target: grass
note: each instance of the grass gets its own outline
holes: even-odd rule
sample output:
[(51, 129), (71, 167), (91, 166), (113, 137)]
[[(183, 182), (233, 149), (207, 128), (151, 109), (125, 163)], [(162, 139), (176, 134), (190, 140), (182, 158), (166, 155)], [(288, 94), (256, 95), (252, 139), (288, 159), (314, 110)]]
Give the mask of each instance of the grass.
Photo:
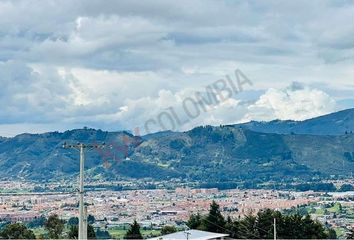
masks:
[[(108, 229), (109, 234), (115, 239), (123, 239), (123, 238), (126, 233), (127, 229), (123, 229), (119, 227), (114, 227), (116, 228), (112, 228)], [(146, 238), (162, 235), (160, 230), (147, 230), (141, 229), (141, 232), (145, 239)], [(46, 231), (43, 226), (38, 228), (33, 228), (31, 229), (34, 233), (37, 239), (39, 239), (44, 236), (45, 236), (47, 232)], [(67, 232), (68, 230), (69, 229), (64, 229), (64, 232)]]
[(327, 211), (338, 214), (341, 212), (340, 209), (340, 204), (339, 203), (335, 203), (333, 207), (327, 209), (329, 210)]
[(345, 230), (342, 228), (337, 228), (335, 229), (337, 237), (343, 237), (345, 233)]
[(46, 235), (46, 230), (42, 227), (38, 228), (35, 228), (31, 229), (35, 235), (37, 239), (40, 239), (42, 235), (43, 236), (45, 233)]
[(108, 229), (109, 234), (114, 238), (117, 239), (122, 239), (124, 236), (126, 232), (126, 230), (120, 229), (110, 228), (112, 229)]
[[(110, 228), (112, 229), (108, 229), (109, 234), (115, 239), (123, 239), (124, 236), (127, 230), (126, 230), (119, 228)], [(144, 237), (148, 237), (157, 236), (161, 234), (161, 231), (159, 230), (141, 230), (141, 232)]]
[(322, 215), (324, 215), (324, 209), (320, 208), (316, 209), (316, 210), (315, 214)]

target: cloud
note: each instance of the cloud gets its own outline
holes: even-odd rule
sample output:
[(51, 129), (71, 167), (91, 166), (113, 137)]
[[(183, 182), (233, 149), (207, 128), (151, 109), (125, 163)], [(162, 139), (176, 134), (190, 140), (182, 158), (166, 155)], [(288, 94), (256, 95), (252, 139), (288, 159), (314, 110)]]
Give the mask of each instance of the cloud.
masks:
[(72, 92), (70, 85), (71, 79), (63, 78), (57, 74), (56, 69), (47, 68), (40, 72), (36, 71), (26, 64), (25, 63), (9, 61), (10, 62), (0, 63), (0, 77), (1, 81), (0, 96), (0, 100), (3, 104), (0, 114), (0, 119), (1, 123), (28, 122), (33, 122), (52, 121), (59, 116), (65, 116), (65, 109), (70, 103)]
[[(234, 61), (272, 64), (295, 64), (298, 68), (300, 63), (309, 62), (316, 65), (318, 61), (335, 62), (340, 61), (351, 62), (353, 47), (350, 43), (354, 32), (346, 23), (353, 19), (354, 4), (335, 4), (330, 1), (322, 1), (287, 3), (280, 3), (268, 0), (266, 4), (252, 1), (239, 2), (209, 1), (184, 1), (176, 3), (172, 1), (129, 1), (129, 3), (106, 0), (104, 5), (99, 1), (88, 1), (75, 0), (75, 4), (63, 3), (56, 1), (45, 2), (41, 1), (5, 1), (0, 4), (0, 11), (4, 19), (0, 22), (3, 46), (12, 45), (13, 49), (4, 54), (3, 59), (20, 58), (33, 62), (44, 62), (63, 66), (134, 71), (162, 69), (178, 69), (186, 65), (213, 65), (224, 61)], [(324, 24), (330, 15), (332, 22)]]
[(254, 103), (247, 107), (247, 112), (242, 121), (249, 121), (253, 120), (264, 121), (268, 121), (276, 119), (285, 120), (303, 120), (327, 114), (335, 111), (337, 108), (335, 100), (323, 91), (316, 89), (311, 89), (308, 87), (303, 86), (298, 83), (295, 83), (284, 89), (277, 89), (271, 88)]
[[(353, 70), (354, 48), (353, 42), (354, 30), (348, 23), (354, 20), (354, 3), (346, 1), (310, 1), (282, 2), (270, 0), (266, 2), (254, 1), (217, 1), (209, 0), (183, 1), (146, 0), (119, 1), (77, 0), (68, 2), (15, 0), (0, 2), (0, 100), (6, 103), (0, 113), (0, 124), (22, 124), (19, 133), (27, 126), (33, 131), (42, 131), (61, 126), (73, 127), (85, 125), (113, 130), (135, 127), (164, 109), (167, 106), (176, 106), (176, 111), (184, 111), (177, 105), (191, 92), (232, 72), (238, 67), (254, 82), (252, 97), (230, 99), (211, 112), (182, 125), (181, 130), (204, 124), (223, 124), (255, 119), (263, 120), (275, 118), (286, 119), (302, 119), (342, 108), (333, 102), (345, 101), (345, 106), (351, 106), (354, 89), (352, 85), (354, 74)], [(301, 89), (288, 88), (289, 84), (299, 81), (305, 84)]]
[[(287, 87), (280, 89), (270, 89), (253, 101), (248, 101), (242, 100), (236, 95), (226, 99), (217, 104), (213, 104), (208, 106), (201, 104), (196, 105), (186, 104), (186, 99), (191, 98), (195, 99), (196, 92), (202, 92), (204, 89), (191, 89), (179, 91), (174, 93), (168, 90), (160, 90), (158, 96), (154, 98), (148, 97), (132, 100), (127, 100), (126, 105), (113, 114), (96, 116), (97, 117), (95, 121), (108, 123), (112, 126), (120, 126), (133, 131), (136, 127), (140, 129), (140, 134), (144, 134), (152, 132), (167, 130), (181, 131), (190, 129), (197, 126), (206, 125), (234, 124), (253, 120), (266, 121), (277, 119), (286, 120), (302, 120), (330, 113), (336, 110), (337, 106), (336, 101), (323, 91), (311, 88), (295, 82)], [(208, 110), (204, 111), (202, 105)], [(243, 94), (247, 94), (246, 90)]]

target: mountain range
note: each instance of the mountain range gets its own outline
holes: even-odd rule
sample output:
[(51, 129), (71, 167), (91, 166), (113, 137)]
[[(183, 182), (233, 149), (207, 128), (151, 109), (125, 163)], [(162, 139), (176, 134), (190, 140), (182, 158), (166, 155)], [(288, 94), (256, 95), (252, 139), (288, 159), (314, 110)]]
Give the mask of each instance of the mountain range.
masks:
[(246, 123), (235, 125), (237, 126), (248, 129), (258, 132), (273, 133), (284, 134), (289, 134), (293, 133), (300, 134), (323, 135), (342, 135), (346, 133), (354, 132), (354, 108), (345, 110), (333, 113), (323, 116), (310, 119), (303, 121), (296, 121), (288, 120), (286, 121), (276, 120), (269, 122), (261, 122), (253, 121)]
[(204, 183), (218, 183), (255, 181), (259, 182), (304, 180), (328, 178), (335, 176), (349, 177), (354, 167), (354, 108), (303, 121), (290, 121), (252, 122), (241, 124), (218, 126), (200, 126), (185, 132), (166, 132), (151, 134), (147, 136), (134, 136), (126, 131), (116, 132), (110, 132), (88, 128), (40, 134), (21, 134), (11, 138), (0, 138), (0, 178), (9, 179), (44, 180), (76, 176), (79, 170), (79, 153), (75, 150), (62, 149), (62, 144), (67, 143), (106, 143), (106, 149), (96, 149), (86, 152), (86, 168), (87, 176), (96, 179), (149, 179), (161, 181), (175, 180), (188, 182), (189, 181)]

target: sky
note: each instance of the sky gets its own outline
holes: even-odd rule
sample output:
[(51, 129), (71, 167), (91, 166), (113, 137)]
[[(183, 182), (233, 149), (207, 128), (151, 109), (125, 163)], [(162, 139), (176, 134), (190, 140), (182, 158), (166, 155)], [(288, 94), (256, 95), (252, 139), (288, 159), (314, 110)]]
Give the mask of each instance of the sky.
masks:
[[(335, 1), (317, 0), (279, 1), (183, 0), (177, 1), (155, 0), (106, 1), (90, 0), (54, 1), (26, 0), (0, 1), (0, 98), (2, 105), (0, 112), (0, 136), (12, 136), (22, 133), (33, 133), (89, 127), (112, 131), (140, 129), (140, 134), (146, 133), (145, 125), (148, 120), (157, 123), (162, 113), (171, 108), (183, 119), (183, 102), (197, 91), (204, 91), (209, 85), (226, 76), (234, 77), (235, 70), (239, 69), (254, 84), (245, 87), (242, 93), (235, 94), (176, 126), (171, 130), (182, 131), (201, 125), (214, 125), (238, 123), (252, 120), (267, 121), (275, 119), (303, 120), (348, 108), (354, 107), (354, 27), (354, 2), (341, 0)], [(169, 124), (153, 124), (152, 131), (166, 130)]]

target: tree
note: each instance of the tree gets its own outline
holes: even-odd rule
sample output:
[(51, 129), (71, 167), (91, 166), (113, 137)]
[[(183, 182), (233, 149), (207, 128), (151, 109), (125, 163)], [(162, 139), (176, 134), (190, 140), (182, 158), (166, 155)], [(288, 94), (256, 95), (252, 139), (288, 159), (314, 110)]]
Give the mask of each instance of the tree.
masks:
[(339, 191), (342, 192), (350, 191), (354, 191), (354, 186), (350, 184), (344, 184), (340, 187)]
[(215, 201), (213, 201), (210, 206), (210, 209), (208, 214), (204, 220), (203, 219), (205, 230), (207, 231), (219, 233), (221, 233), (225, 232), (225, 224), (226, 224), (225, 220), (220, 211), (219, 206)]
[(41, 217), (36, 217), (26, 225), (30, 228), (32, 228), (40, 227), (44, 226), (45, 222), (46, 222), (46, 218), (43, 216), (39, 216)]
[(257, 217), (256, 226), (255, 226), (258, 233), (257, 235), (261, 237), (259, 238), (266, 239), (270, 239), (274, 238), (273, 227), (274, 221), (274, 217), (273, 215), (274, 213), (275, 212), (269, 209), (264, 209), (266, 210), (260, 211), (258, 212)]
[(235, 239), (239, 239), (241, 238), (240, 231), (240, 224), (238, 220), (233, 221), (230, 216), (228, 216), (225, 227), (227, 229), (227, 233), (230, 234), (230, 238)]
[(140, 231), (140, 225), (136, 222), (138, 221), (134, 220), (133, 224), (130, 225), (130, 227), (124, 237), (126, 239), (143, 239), (142, 235)]
[(94, 216), (92, 215), (88, 215), (87, 220), (88, 223), (91, 224), (95, 223), (95, 221), (96, 221)]
[(337, 235), (335, 230), (333, 229), (328, 229), (327, 238), (328, 239), (337, 239)]
[(69, 225), (78, 225), (79, 224), (79, 220), (78, 217), (73, 217), (69, 218), (69, 219), (67, 223)]
[(302, 239), (304, 238), (304, 234), (303, 229), (304, 231), (303, 221), (303, 217), (298, 213), (294, 213), (296, 214), (285, 216), (283, 216), (283, 225), (281, 226), (277, 226), (278, 237), (280, 236), (288, 239), (291, 238), (297, 238)]
[(177, 232), (177, 229), (173, 226), (164, 226), (161, 231), (161, 234), (164, 235), (165, 235)]
[(58, 239), (60, 238), (64, 228), (64, 221), (60, 219), (59, 218), (57, 214), (49, 216), (49, 217), (45, 224), (45, 227), (48, 232), (48, 234), (49, 238), (54, 239)]
[(103, 231), (99, 229), (97, 229), (96, 234), (96, 238), (99, 239), (110, 239), (112, 238), (109, 233), (108, 231)]
[(68, 234), (68, 238), (71, 239), (77, 239), (78, 237), (78, 225), (70, 225)]
[(257, 219), (256, 217), (251, 215), (247, 215), (246, 217), (241, 220), (240, 221), (240, 230), (241, 236), (237, 238), (239, 238), (239, 239), (243, 238), (248, 239), (255, 239), (260, 237), (256, 235), (259, 233), (255, 230), (255, 228)]
[(96, 235), (94, 229), (92, 225), (88, 224), (87, 231), (87, 235), (88, 239), (96, 239)]
[(325, 229), (322, 224), (316, 221), (313, 221), (309, 215), (306, 215), (302, 223), (304, 227), (303, 231), (304, 235), (304, 238), (309, 239), (317, 238), (318, 239), (324, 239), (328, 237), (326, 233)]
[(196, 214), (194, 214), (190, 215), (190, 217), (187, 223), (187, 226), (191, 229), (198, 229), (200, 228), (202, 224), (202, 220), (200, 214), (198, 213)]
[[(226, 221), (221, 214), (218, 206), (215, 202), (212, 202), (208, 216), (192, 215), (187, 223), (189, 227), (201, 228), (210, 231), (230, 234), (230, 237), (234, 239), (269, 239), (273, 238), (273, 233), (274, 219), (276, 219), (277, 227), (277, 237), (280, 239), (324, 239), (328, 238), (332, 239), (336, 238), (336, 234), (334, 230), (323, 225), (319, 222), (314, 220), (308, 215), (302, 216), (298, 212), (286, 215), (281, 213), (281, 212), (268, 209), (263, 210), (257, 213), (257, 215), (248, 215), (242, 219), (232, 220), (229, 216)], [(354, 237), (353, 232), (347, 236), (351, 236)]]
[[(68, 236), (69, 239), (78, 239), (78, 225), (71, 225), (69, 229)], [(87, 235), (88, 239), (96, 239), (96, 234), (92, 225), (89, 224), (87, 230)]]
[(13, 223), (15, 224), (10, 224), (5, 227), (0, 233), (1, 238), (6, 239), (35, 239), (35, 236), (32, 230), (29, 229), (24, 225), (20, 223)]

